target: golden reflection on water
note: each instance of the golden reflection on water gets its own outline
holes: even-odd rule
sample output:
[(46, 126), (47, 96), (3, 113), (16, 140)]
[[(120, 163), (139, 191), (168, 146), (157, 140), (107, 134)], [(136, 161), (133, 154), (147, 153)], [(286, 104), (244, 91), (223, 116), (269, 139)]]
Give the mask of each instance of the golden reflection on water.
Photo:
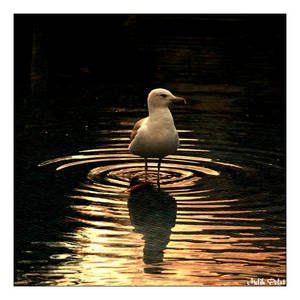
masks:
[[(124, 286), (145, 285), (195, 285), (200, 286), (215, 285), (245, 285), (250, 278), (262, 277), (269, 278), (285, 278), (285, 249), (276, 233), (270, 230), (266, 219), (269, 213), (266, 205), (258, 206), (252, 204), (252, 195), (243, 198), (236, 196), (227, 197), (217, 191), (223, 190), (226, 182), (233, 190), (234, 184), (230, 176), (234, 176), (236, 170), (243, 170), (242, 166), (232, 163), (194, 155), (211, 152), (195, 146), (199, 139), (192, 138), (181, 138), (183, 148), (179, 149), (180, 155), (170, 155), (163, 162), (161, 169), (161, 190), (154, 187), (139, 190), (134, 194), (126, 193), (133, 177), (138, 176), (143, 178), (144, 166), (142, 160), (128, 153), (127, 148), (128, 130), (115, 131), (125, 137), (104, 137), (107, 147), (93, 149), (81, 150), (80, 154), (56, 159), (40, 164), (42, 166), (54, 163), (62, 163), (55, 170), (66, 170), (80, 166), (87, 167), (87, 180), (77, 186), (68, 198), (73, 202), (69, 205), (73, 213), (65, 217), (65, 221), (74, 224), (74, 231), (64, 233), (65, 241), (45, 243), (48, 247), (62, 251), (50, 256), (52, 263), (36, 272), (27, 272), (26, 276), (27, 280), (37, 281), (44, 285), (120, 285)], [(149, 162), (149, 178), (155, 182), (156, 178), (156, 162)], [(202, 179), (220, 178), (224, 178), (220, 185), (217, 181), (210, 185), (204, 185)], [(231, 175), (226, 179), (226, 171), (231, 169)], [(191, 131), (181, 131), (181, 133), (191, 133)], [(103, 132), (103, 134), (110, 134), (114, 132)]]
[[(144, 218), (138, 211), (145, 202), (135, 203), (130, 207), (129, 199), (125, 198), (118, 201), (111, 199), (106, 202), (104, 198), (79, 196), (72, 197), (87, 200), (89, 204), (71, 206), (81, 217), (68, 219), (81, 224), (71, 233), (72, 243), (63, 243), (59, 245), (73, 250), (70, 255), (62, 253), (52, 256), (52, 260), (62, 261), (58, 265), (44, 273), (36, 273), (26, 274), (30, 277), (40, 276), (46, 285), (120, 285), (124, 286), (143, 285), (245, 285), (249, 277), (275, 277), (284, 273), (284, 267), (278, 262), (285, 259), (285, 251), (267, 251), (258, 242), (274, 241), (281, 239), (274, 237), (258, 237), (253, 235), (262, 228), (258, 226), (196, 224), (192, 221), (198, 220), (214, 222), (222, 220), (231, 221), (243, 221), (254, 222), (263, 220), (258, 218), (215, 217), (214, 212), (189, 211), (187, 218), (183, 218), (187, 212), (180, 210), (180, 204), (185, 199), (178, 200), (177, 208), (168, 206), (173, 205), (170, 197), (167, 206), (172, 210), (177, 209), (176, 226), (171, 217), (169, 226), (158, 224), (166, 218), (166, 212), (158, 209), (156, 213), (156, 222), (154, 215)], [(145, 246), (149, 242), (150, 256), (147, 262)], [(159, 243), (160, 247), (159, 253), (151, 253), (153, 245), (156, 251)], [(238, 211), (224, 210), (223, 214), (234, 214)], [(239, 236), (231, 236), (233, 231), (239, 232)], [(233, 204), (239, 199), (232, 199), (227, 202)], [(157, 228), (149, 231), (150, 226)], [(104, 217), (108, 221), (98, 220)], [(208, 230), (215, 233), (207, 234)], [(160, 213), (164, 218), (160, 220)], [(100, 205), (92, 204), (100, 202)]]
[[(170, 242), (164, 253), (164, 263), (145, 264), (143, 260), (143, 252), (144, 244), (141, 234), (134, 233), (129, 226), (121, 234), (113, 230), (108, 230), (92, 227), (81, 227), (72, 233), (73, 239), (73, 252), (70, 261), (64, 253), (51, 258), (64, 261), (53, 269), (48, 270), (46, 274), (39, 273), (39, 276), (44, 276), (51, 279), (47, 284), (52, 285), (123, 285), (127, 286), (140, 285), (245, 285), (245, 281), (249, 280), (249, 276), (268, 276), (272, 267), (272, 276), (277, 273), (282, 273), (282, 267), (274, 261), (274, 256), (285, 260), (285, 252), (261, 252), (259, 247), (252, 246), (251, 240), (243, 244), (241, 239), (222, 235), (213, 235), (197, 234), (189, 236), (190, 240), (186, 240), (185, 230), (199, 231), (197, 227), (189, 224), (189, 228), (179, 226), (174, 227), (177, 233), (172, 233)], [(250, 251), (260, 251), (255, 253)], [(28, 275), (34, 277), (34, 274)]]

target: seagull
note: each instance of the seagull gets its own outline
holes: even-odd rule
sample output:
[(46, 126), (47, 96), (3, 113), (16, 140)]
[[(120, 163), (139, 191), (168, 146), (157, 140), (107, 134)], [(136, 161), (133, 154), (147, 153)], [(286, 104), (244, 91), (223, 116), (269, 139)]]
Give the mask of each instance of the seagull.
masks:
[(160, 184), (160, 167), (162, 159), (167, 155), (175, 153), (179, 145), (179, 140), (177, 131), (175, 127), (173, 118), (168, 106), (172, 102), (184, 102), (186, 105), (186, 101), (184, 98), (175, 96), (168, 90), (162, 88), (158, 88), (153, 90), (149, 93), (147, 101), (149, 116), (136, 122), (131, 133), (130, 138), (131, 142), (128, 148), (129, 152), (144, 158), (145, 164), (145, 180), (147, 183), (148, 167), (147, 162), (148, 158), (158, 158), (157, 183), (159, 187)]

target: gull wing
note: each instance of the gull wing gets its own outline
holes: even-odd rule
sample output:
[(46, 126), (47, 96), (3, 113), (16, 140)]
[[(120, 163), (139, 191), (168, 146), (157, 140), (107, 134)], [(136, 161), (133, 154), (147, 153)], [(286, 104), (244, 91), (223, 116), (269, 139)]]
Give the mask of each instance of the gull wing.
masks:
[(131, 133), (130, 138), (131, 142), (134, 139), (138, 132), (138, 128), (139, 129), (146, 118), (143, 118), (136, 122)]

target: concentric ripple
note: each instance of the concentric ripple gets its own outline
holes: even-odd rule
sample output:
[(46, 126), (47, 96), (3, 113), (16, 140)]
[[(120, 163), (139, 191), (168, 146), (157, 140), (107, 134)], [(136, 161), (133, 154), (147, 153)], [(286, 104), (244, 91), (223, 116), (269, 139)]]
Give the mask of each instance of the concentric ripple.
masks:
[[(102, 132), (103, 136), (103, 142), (109, 142), (108, 147), (103, 147), (96, 149), (80, 150), (80, 154), (53, 159), (40, 164), (39, 166), (44, 166), (50, 164), (57, 163), (61, 164), (56, 169), (57, 171), (72, 167), (80, 167), (83, 165), (90, 165), (90, 170), (87, 175), (87, 178), (96, 184), (100, 183), (108, 188), (115, 185), (117, 187), (128, 187), (131, 179), (136, 176), (143, 180), (145, 172), (143, 159), (133, 155), (128, 152), (128, 143), (121, 143), (129, 140), (130, 130), (120, 130), (112, 132), (119, 135), (119, 138), (105, 138), (106, 131)], [(160, 173), (160, 178), (161, 188), (172, 187), (191, 187), (204, 176), (219, 176), (221, 172), (217, 169), (219, 165), (227, 166), (231, 168), (241, 168), (241, 166), (225, 162), (215, 161), (208, 157), (195, 156), (195, 154), (207, 153), (209, 150), (195, 148), (194, 142), (198, 142), (195, 138), (182, 138), (181, 141), (182, 146), (178, 150), (178, 155), (170, 155), (165, 158), (162, 163)], [(148, 181), (155, 183), (157, 176), (157, 163), (154, 159), (148, 163)], [(185, 130), (179, 133), (188, 133), (192, 131)]]
[[(285, 279), (285, 221), (282, 213), (284, 208), (278, 195), (270, 194), (273, 186), (272, 178), (268, 181), (266, 175), (272, 173), (275, 179), (282, 172), (281, 168), (263, 152), (247, 152), (243, 149), (234, 148), (234, 153), (228, 145), (218, 146), (214, 149), (206, 149), (201, 146), (203, 142), (195, 138), (193, 131), (179, 131), (181, 145), (176, 155), (170, 155), (162, 161), (160, 176), (160, 189), (156, 188), (157, 164), (156, 159), (150, 160), (148, 178), (154, 185), (128, 193), (128, 189), (133, 178), (144, 180), (144, 159), (130, 154), (127, 149), (129, 141), (130, 130), (97, 132), (97, 141), (101, 147), (94, 149), (84, 149), (73, 155), (49, 160), (39, 165), (54, 168), (63, 176), (69, 176), (69, 172), (75, 175), (77, 186), (67, 193), (71, 211), (65, 216), (66, 224), (74, 223), (74, 230), (65, 229), (61, 236), (61, 241), (48, 242), (37, 247), (33, 244), (29, 255), (34, 257), (34, 253), (44, 247), (53, 254), (35, 267), (35, 272), (31, 271), (19, 279), (20, 284), (24, 282), (53, 285), (246, 285), (250, 279), (259, 277)], [(239, 163), (239, 153), (243, 153), (243, 163)], [(18, 263), (26, 265), (26, 259)], [(233, 163), (228, 157), (235, 158)]]

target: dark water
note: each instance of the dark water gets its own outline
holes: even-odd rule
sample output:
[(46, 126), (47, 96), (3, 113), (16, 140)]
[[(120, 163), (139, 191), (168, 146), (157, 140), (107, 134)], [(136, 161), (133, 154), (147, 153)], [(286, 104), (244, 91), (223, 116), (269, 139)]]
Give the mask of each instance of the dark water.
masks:
[[(131, 128), (136, 120), (146, 115), (146, 90), (139, 96), (124, 90), (131, 88), (108, 84), (95, 92), (95, 86), (83, 86), (80, 96), (58, 95), (41, 108), (27, 104), (17, 112), (22, 121), (18, 121), (16, 126), (15, 247), (15, 285), (127, 285), (195, 285), (199, 286), (246, 285), (254, 278), (286, 280), (285, 146), (284, 101), (281, 90), (273, 76), (277, 68), (264, 51), (259, 50), (252, 56), (253, 64), (231, 66), (231, 70), (238, 78), (235, 83), (196, 83), (193, 73), (183, 82), (183, 71), (173, 80), (154, 78), (151, 82), (155, 88), (160, 83), (177, 95), (187, 97), (188, 104), (171, 107), (180, 138), (180, 147), (175, 155), (168, 156), (162, 161), (160, 190), (156, 185), (156, 160), (149, 163), (150, 180), (155, 184), (129, 194), (127, 190), (134, 178), (144, 179), (144, 159), (129, 154), (127, 150)], [(175, 45), (191, 43), (190, 51), (199, 55), (195, 62), (191, 61), (192, 70), (196, 70), (204, 57), (208, 65), (202, 69), (209, 73), (213, 69), (225, 69), (234, 59), (227, 53), (217, 52), (218, 45), (227, 40), (217, 39), (205, 39), (207, 53), (197, 51), (198, 42), (187, 36), (175, 39)], [(159, 57), (157, 66), (176, 69), (181, 56), (174, 55), (171, 63), (168, 58)], [(251, 44), (244, 48), (250, 53)], [(163, 47), (158, 40), (157, 50)], [(236, 74), (238, 67), (242, 76)]]

